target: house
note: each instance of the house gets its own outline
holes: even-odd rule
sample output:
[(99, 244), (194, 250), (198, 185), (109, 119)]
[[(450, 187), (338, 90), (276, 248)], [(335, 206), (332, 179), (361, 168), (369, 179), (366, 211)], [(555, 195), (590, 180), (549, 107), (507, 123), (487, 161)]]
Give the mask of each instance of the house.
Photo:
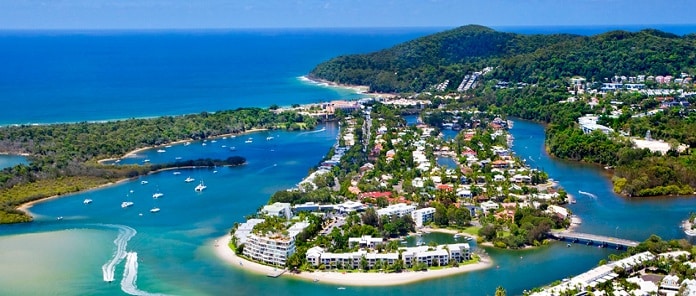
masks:
[(377, 211), (378, 216), (393, 216), (395, 215), (399, 217), (403, 217), (404, 215), (408, 215), (416, 209), (416, 207), (412, 205), (408, 205), (404, 203), (397, 203), (399, 204), (389, 205), (389, 206), (385, 208), (379, 209)]
[(498, 209), (499, 207), (500, 206), (496, 203), (492, 201), (488, 201), (481, 203), (481, 205), (480, 205), (484, 212), (494, 211)]

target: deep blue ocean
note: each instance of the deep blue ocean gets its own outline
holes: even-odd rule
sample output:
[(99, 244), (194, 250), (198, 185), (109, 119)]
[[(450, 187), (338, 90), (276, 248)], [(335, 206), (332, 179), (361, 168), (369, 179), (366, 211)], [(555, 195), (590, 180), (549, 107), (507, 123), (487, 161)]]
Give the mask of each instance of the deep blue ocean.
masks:
[[(338, 293), (354, 295), (492, 295), (498, 285), (505, 287), (510, 295), (585, 271), (616, 250), (553, 243), (537, 249), (515, 251), (476, 247), (489, 254), (497, 266), (485, 270), (396, 287), (351, 287), (338, 291), (336, 286), (281, 277), (277, 279), (247, 272), (215, 257), (213, 244), (235, 224), (267, 202), (271, 193), (296, 185), (336, 141), (338, 125), (328, 123), (319, 130), (298, 132), (266, 131), (233, 138), (166, 147), (165, 152), (143, 151), (123, 162), (141, 163), (145, 158), (157, 162), (181, 158), (245, 156), (249, 163), (242, 167), (166, 171), (110, 186), (40, 203), (30, 209), (37, 220), (27, 224), (0, 226), (0, 295), (149, 295), (157, 293), (180, 295), (323, 295)], [(347, 89), (324, 87), (298, 79), (319, 63), (337, 55), (374, 51), (443, 29), (417, 29), (186, 31), (61, 31), (0, 31), (0, 125), (13, 124), (88, 121), (194, 113), (250, 106), (282, 105), (362, 97)], [(544, 129), (541, 125), (519, 120), (511, 131), (515, 138), (514, 153), (547, 172), (579, 200), (569, 208), (584, 220), (579, 231), (643, 240), (653, 232), (666, 238), (685, 237), (677, 224), (696, 209), (694, 197), (629, 201), (612, 193), (610, 184), (600, 168), (550, 158), (543, 149)], [(544, 33), (596, 34), (613, 28), (581, 27), (522, 27), (503, 30), (527, 34)], [(678, 34), (696, 31), (696, 26), (666, 26), (657, 28)], [(197, 184), (183, 182), (187, 176), (203, 181), (209, 188), (199, 194), (191, 188)], [(22, 157), (1, 156), (0, 167), (26, 162)], [(127, 252), (138, 253), (135, 267), (129, 259), (117, 261)], [(437, 235), (425, 239), (448, 241), (453, 238)], [(166, 194), (157, 201), (150, 196), (156, 191)], [(122, 201), (132, 201), (136, 204), (123, 210)], [(156, 215), (148, 212), (152, 207), (162, 208)], [(594, 198), (576, 193), (591, 192)], [(633, 32), (640, 27), (625, 27)]]

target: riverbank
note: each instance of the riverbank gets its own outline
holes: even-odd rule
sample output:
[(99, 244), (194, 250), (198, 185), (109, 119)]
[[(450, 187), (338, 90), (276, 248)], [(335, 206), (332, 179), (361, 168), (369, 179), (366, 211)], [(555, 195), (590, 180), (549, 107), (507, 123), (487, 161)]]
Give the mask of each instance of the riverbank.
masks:
[[(468, 272), (490, 268), (493, 264), (490, 258), (481, 258), (480, 262), (441, 269), (415, 272), (410, 270), (399, 273), (371, 273), (355, 272), (351, 273), (335, 272), (320, 272), (322, 271), (294, 273), (286, 272), (281, 276), (322, 283), (350, 286), (389, 286), (407, 284), (431, 279), (451, 276)], [(231, 237), (232, 236), (228, 234), (215, 240), (211, 243), (215, 253), (218, 258), (236, 267), (256, 274), (263, 275), (276, 274), (279, 270), (277, 268), (260, 264), (238, 256), (234, 252), (228, 245)]]

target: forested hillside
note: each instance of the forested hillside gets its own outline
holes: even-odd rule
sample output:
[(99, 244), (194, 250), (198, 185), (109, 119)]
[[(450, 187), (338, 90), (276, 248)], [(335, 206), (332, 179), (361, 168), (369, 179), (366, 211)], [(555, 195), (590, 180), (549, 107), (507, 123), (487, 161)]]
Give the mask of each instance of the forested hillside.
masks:
[(640, 73), (648, 75), (663, 75), (676, 72), (696, 70), (696, 38), (692, 35), (682, 37), (655, 30), (645, 30), (638, 32), (614, 31), (589, 37), (564, 34), (548, 35), (526, 35), (500, 32), (481, 26), (469, 25), (406, 42), (385, 50), (367, 54), (340, 56), (319, 65), (310, 73), (311, 77), (347, 84), (368, 85), (374, 92), (418, 92), (446, 80), (455, 81), (448, 88), (453, 91), (466, 74), (488, 66), (495, 68), (492, 77), (508, 81), (535, 83), (543, 80), (580, 75), (599, 82), (607, 77)]

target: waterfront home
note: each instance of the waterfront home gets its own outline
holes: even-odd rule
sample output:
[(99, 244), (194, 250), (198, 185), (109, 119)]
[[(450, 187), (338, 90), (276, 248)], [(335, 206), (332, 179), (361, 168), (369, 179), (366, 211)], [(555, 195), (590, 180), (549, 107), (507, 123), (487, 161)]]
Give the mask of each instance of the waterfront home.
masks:
[(662, 295), (676, 295), (680, 288), (680, 281), (678, 276), (674, 275), (666, 275), (662, 280), (660, 284), (659, 291)]
[(481, 207), (485, 214), (486, 213), (490, 211), (494, 211), (498, 209), (499, 207), (500, 206), (496, 203), (492, 201), (488, 201), (481, 203)]

